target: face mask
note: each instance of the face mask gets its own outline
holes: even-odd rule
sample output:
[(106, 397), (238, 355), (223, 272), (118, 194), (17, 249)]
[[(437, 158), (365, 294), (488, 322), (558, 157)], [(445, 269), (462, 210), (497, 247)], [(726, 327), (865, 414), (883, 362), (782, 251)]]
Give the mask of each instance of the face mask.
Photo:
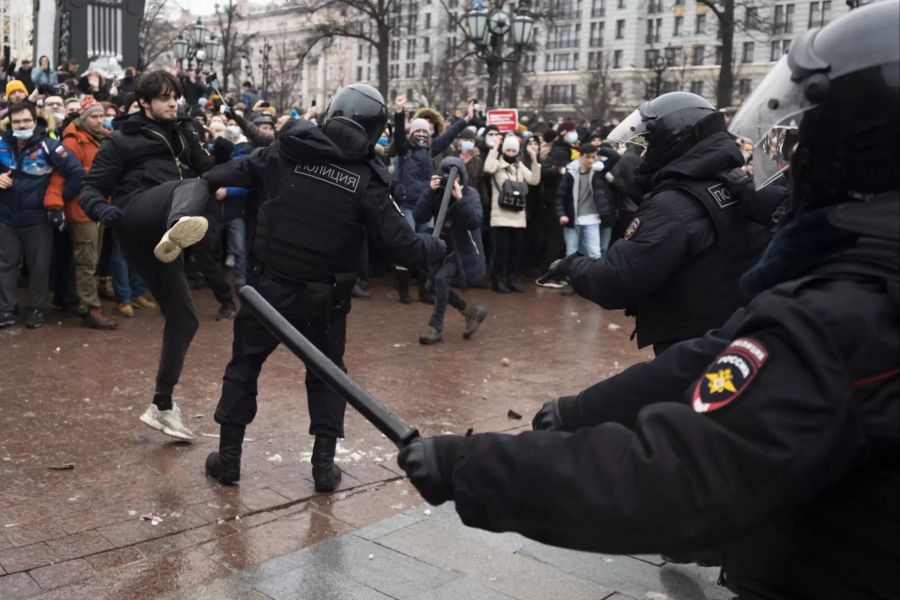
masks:
[(378, 145), (385, 147), (389, 144), (389, 139), (386, 137), (380, 137), (378, 140)]
[(573, 144), (577, 142), (579, 138), (577, 133), (575, 132), (570, 132), (565, 135), (565, 141), (570, 144)]
[(112, 129), (113, 125), (113, 117), (105, 117), (103, 122), (103, 126), (107, 129)]
[(422, 148), (426, 148), (430, 147), (430, 140), (427, 138), (420, 137), (416, 137), (415, 139), (415, 143), (418, 147)]
[(497, 143), (497, 138), (495, 137), (488, 137), (485, 139), (485, 143), (488, 148), (493, 148)]
[(14, 130), (13, 133), (14, 137), (18, 139), (25, 140), (30, 139), (34, 134), (34, 128), (28, 129)]
[(53, 112), (52, 114), (53, 118), (58, 122), (56, 123), (60, 123), (65, 120), (66, 116), (65, 113), (59, 112)]
[(462, 152), (465, 152), (473, 150), (475, 146), (475, 142), (468, 140), (460, 142), (460, 148)]

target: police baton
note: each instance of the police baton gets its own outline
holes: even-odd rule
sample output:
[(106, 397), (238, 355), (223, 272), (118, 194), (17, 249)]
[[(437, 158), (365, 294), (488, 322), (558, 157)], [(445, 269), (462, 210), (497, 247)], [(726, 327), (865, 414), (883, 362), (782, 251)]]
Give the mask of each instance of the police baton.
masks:
[(239, 292), (242, 302), (259, 321), (282, 343), (294, 354), (303, 361), (307, 369), (321, 379), (336, 393), (342, 397), (400, 449), (419, 437), (418, 431), (402, 422), (378, 400), (358, 385), (342, 370), (305, 337), (256, 290), (250, 286), (243, 286)]
[(453, 188), (459, 175), (457, 166), (452, 166), (450, 170), (437, 217), (433, 233), (433, 237), (440, 237), (443, 227)]

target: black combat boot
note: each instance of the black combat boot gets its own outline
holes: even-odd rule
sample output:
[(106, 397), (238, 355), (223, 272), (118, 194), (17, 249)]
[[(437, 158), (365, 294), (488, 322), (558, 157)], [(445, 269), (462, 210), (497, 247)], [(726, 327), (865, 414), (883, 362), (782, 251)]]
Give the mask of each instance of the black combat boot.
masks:
[(409, 271), (404, 269), (396, 269), (397, 282), (397, 286), (400, 302), (404, 304), (410, 304), (411, 302), (409, 287), (411, 277)]
[(423, 345), (433, 345), (438, 343), (442, 341), (442, 330), (437, 328), (433, 326), (430, 326), (428, 331), (420, 335), (419, 339), (419, 343)]
[(468, 340), (476, 333), (482, 323), (488, 315), (488, 310), (481, 306), (468, 306), (465, 310), (461, 311), (465, 318), (465, 329), (463, 335), (464, 339)]
[(245, 426), (224, 424), (220, 428), (220, 444), (219, 451), (210, 453), (206, 461), (206, 474), (227, 485), (232, 485), (240, 480), (240, 463)]
[(512, 292), (506, 285), (506, 279), (505, 275), (499, 274), (495, 274), (493, 279), (493, 283), (491, 288), (493, 292), (504, 294), (508, 294)]
[(511, 274), (506, 279), (506, 285), (508, 289), (512, 292), (519, 293), (524, 293), (525, 290), (518, 284), (515, 278)]
[(331, 492), (335, 490), (341, 481), (342, 472), (334, 462), (335, 451), (337, 440), (334, 438), (317, 435), (315, 439), (311, 460), (314, 483), (316, 492)]

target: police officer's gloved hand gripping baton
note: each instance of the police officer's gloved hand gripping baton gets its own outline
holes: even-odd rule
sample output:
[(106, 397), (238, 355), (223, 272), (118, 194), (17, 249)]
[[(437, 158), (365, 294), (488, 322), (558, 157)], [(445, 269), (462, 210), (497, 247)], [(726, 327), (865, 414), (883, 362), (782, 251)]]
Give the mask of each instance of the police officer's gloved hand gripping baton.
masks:
[(251, 286), (245, 286), (240, 289), (239, 294), (243, 303), (264, 326), (282, 343), (305, 363), (307, 369), (324, 381), (334, 392), (338, 394), (357, 410), (383, 434), (401, 449), (420, 436), (418, 431), (402, 422), (379, 401), (358, 385), (341, 369), (320, 351)]
[(439, 238), (442, 231), (453, 188), (459, 176), (458, 168), (454, 165), (450, 170), (443, 194), (441, 203), (433, 232), (433, 236)]

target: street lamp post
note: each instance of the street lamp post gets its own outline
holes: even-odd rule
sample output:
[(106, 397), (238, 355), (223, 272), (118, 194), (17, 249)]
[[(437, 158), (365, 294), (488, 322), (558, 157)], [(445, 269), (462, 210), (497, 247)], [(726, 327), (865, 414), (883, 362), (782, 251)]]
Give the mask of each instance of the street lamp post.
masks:
[(268, 98), (268, 91), (270, 80), (270, 67), (269, 56), (273, 46), (269, 43), (268, 38), (264, 38), (263, 44), (259, 49), (262, 59), (262, 63), (259, 65), (262, 72), (262, 98)]
[(180, 65), (183, 69), (186, 61), (188, 70), (192, 67), (195, 60), (199, 71), (203, 63), (207, 61), (211, 64), (218, 59), (222, 44), (202, 26), (200, 17), (196, 22), (190, 29), (188, 40), (181, 32), (172, 42), (173, 52)]
[(669, 65), (668, 59), (663, 56), (658, 55), (652, 60), (651, 68), (655, 74), (655, 97), (661, 96), (662, 82), (663, 76)]
[[(478, 58), (486, 63), (488, 72), (488, 91), (487, 106), (492, 108), (500, 95), (498, 83), (503, 63), (516, 63), (520, 61), (526, 46), (530, 43), (536, 19), (530, 10), (530, 0), (520, 0), (519, 5), (513, 14), (502, 10), (490, 10), (484, 6), (484, 0), (474, 0), (472, 7), (464, 16), (465, 25), (464, 30), (468, 39), (475, 45)], [(504, 54), (503, 43), (508, 33), (512, 40), (512, 49), (508, 54)]]

